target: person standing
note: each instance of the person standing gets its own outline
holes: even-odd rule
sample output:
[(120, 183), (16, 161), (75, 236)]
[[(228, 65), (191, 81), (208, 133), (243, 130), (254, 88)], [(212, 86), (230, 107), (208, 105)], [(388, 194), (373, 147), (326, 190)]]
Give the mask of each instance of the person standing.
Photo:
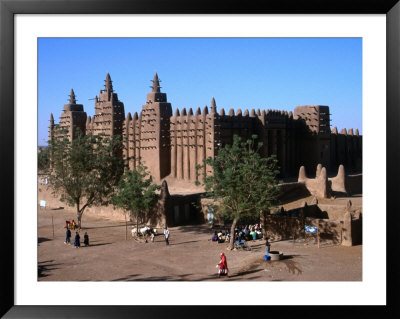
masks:
[(169, 235), (170, 233), (167, 227), (165, 227), (164, 232), (165, 239), (166, 243), (166, 245), (169, 245)]
[(222, 252), (220, 255), (220, 261), (216, 266), (218, 269), (219, 267), (218, 273), (218, 277), (228, 275), (228, 269), (226, 257), (224, 253)]
[(71, 237), (71, 232), (69, 228), (67, 228), (66, 233), (66, 241), (63, 243), (68, 244), (70, 245), (71, 243), (70, 239)]
[(84, 246), (89, 246), (89, 237), (87, 233), (88, 232), (85, 232), (84, 237)]
[(77, 248), (81, 247), (80, 246), (80, 236), (78, 232), (76, 232), (74, 243), (74, 247)]
[(265, 246), (266, 244), (265, 253), (265, 260), (269, 260), (270, 259), (269, 255), (270, 249), (270, 244), (268, 240), (268, 237), (266, 237), (266, 241)]

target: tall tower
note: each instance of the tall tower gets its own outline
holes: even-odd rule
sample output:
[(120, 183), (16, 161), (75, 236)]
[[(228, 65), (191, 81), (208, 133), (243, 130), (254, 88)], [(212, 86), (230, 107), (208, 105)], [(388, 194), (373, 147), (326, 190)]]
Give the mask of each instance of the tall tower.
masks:
[(151, 92), (147, 94), (146, 104), (142, 105), (141, 120), (140, 151), (141, 161), (148, 169), (155, 180), (158, 181), (170, 174), (170, 118), (172, 115), (172, 111), (171, 104), (167, 102), (167, 98), (166, 93), (161, 93), (160, 88), (160, 81), (156, 72), (152, 81)]
[(330, 115), (328, 106), (314, 105), (307, 105), (305, 106), (296, 106), (294, 112), (294, 118), (303, 121), (309, 131), (310, 137), (305, 142), (303, 152), (306, 157), (303, 158), (303, 165), (305, 165), (308, 170), (313, 169), (318, 163), (329, 169), (330, 167), (330, 139), (331, 135), (330, 124)]
[(92, 130), (93, 134), (98, 134), (103, 133), (107, 136), (122, 135), (122, 127), (125, 116), (124, 108), (124, 104), (118, 100), (118, 95), (114, 92), (111, 78), (108, 72), (105, 81), (104, 89), (100, 90), (99, 97), (96, 96), (95, 101), (95, 114), (92, 120)]
[[(85, 128), (87, 117), (87, 115), (83, 108), (83, 104), (77, 104), (75, 94), (72, 88), (69, 97), (69, 103), (64, 105), (62, 115), (61, 113), (58, 129), (65, 130), (66, 133), (57, 132), (56, 136), (59, 137), (63, 136), (67, 137), (71, 141), (76, 136), (78, 128), (82, 134), (85, 134)], [(53, 121), (53, 128), (54, 126), (54, 119)]]

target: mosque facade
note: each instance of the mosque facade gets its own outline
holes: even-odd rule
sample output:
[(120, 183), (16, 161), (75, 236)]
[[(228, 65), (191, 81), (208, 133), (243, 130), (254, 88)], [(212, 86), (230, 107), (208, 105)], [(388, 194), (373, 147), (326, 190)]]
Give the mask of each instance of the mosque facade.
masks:
[[(203, 160), (217, 155), (219, 149), (232, 142), (235, 134), (245, 140), (254, 135), (262, 142), (261, 155), (265, 157), (276, 154), (282, 177), (297, 176), (300, 167), (304, 166), (311, 173), (319, 163), (330, 171), (336, 171), (342, 163), (348, 172), (360, 172), (362, 160), (362, 137), (357, 129), (343, 129), (339, 132), (336, 127), (331, 129), (329, 107), (320, 105), (307, 105), (295, 107), (293, 111), (262, 110), (258, 109), (234, 110), (217, 109), (216, 101), (212, 97), (210, 105), (203, 108), (174, 110), (167, 99), (167, 94), (161, 92), (160, 81), (156, 72), (152, 81), (152, 85), (140, 112), (132, 115), (129, 111), (126, 115), (124, 105), (114, 91), (110, 75), (107, 74), (104, 87), (95, 98), (95, 113), (93, 117), (87, 116), (82, 104), (76, 104), (75, 91), (71, 90), (69, 103), (64, 106), (59, 123), (55, 124), (53, 115), (50, 116), (49, 139), (54, 138), (58, 128), (64, 128), (69, 139), (73, 139), (78, 128), (85, 133), (103, 133), (107, 136), (120, 135), (125, 144), (124, 153), (129, 168), (134, 169), (140, 162), (146, 166), (157, 183), (164, 179), (194, 182), (198, 177), (195, 166), (203, 164)], [(211, 174), (211, 169), (206, 166), (207, 174)]]

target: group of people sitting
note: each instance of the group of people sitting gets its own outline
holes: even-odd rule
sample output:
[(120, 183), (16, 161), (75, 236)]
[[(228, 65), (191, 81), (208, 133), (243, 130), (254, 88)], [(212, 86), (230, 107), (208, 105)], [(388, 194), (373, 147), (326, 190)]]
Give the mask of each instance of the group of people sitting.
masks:
[[(239, 226), (235, 228), (235, 241), (241, 242), (246, 241), (254, 240), (262, 238), (262, 230), (261, 225), (257, 224), (253, 224), (255, 225), (251, 225)], [(221, 243), (230, 241), (230, 232), (227, 228), (225, 231), (220, 230), (217, 232), (216, 230), (214, 233), (211, 240), (215, 242)]]
[(65, 228), (68, 229), (74, 230), (78, 228), (78, 227), (75, 221), (73, 219), (72, 221), (66, 220), (66, 223)]
[(214, 233), (211, 240), (215, 242), (221, 243), (228, 242), (229, 242), (230, 238), (230, 233), (228, 229), (223, 232), (222, 230), (216, 231)]
[(235, 239), (238, 240), (245, 240), (247, 241), (254, 240), (262, 238), (262, 230), (261, 225), (257, 224), (253, 224), (255, 225), (248, 225), (241, 227), (236, 227), (235, 230)]

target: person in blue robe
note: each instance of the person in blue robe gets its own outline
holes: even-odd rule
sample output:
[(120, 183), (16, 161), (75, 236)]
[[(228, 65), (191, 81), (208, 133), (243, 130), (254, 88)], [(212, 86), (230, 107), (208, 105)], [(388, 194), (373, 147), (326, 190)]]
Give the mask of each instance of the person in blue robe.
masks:
[(80, 246), (80, 236), (78, 232), (77, 231), (75, 237), (74, 246), (75, 248), (79, 248)]

